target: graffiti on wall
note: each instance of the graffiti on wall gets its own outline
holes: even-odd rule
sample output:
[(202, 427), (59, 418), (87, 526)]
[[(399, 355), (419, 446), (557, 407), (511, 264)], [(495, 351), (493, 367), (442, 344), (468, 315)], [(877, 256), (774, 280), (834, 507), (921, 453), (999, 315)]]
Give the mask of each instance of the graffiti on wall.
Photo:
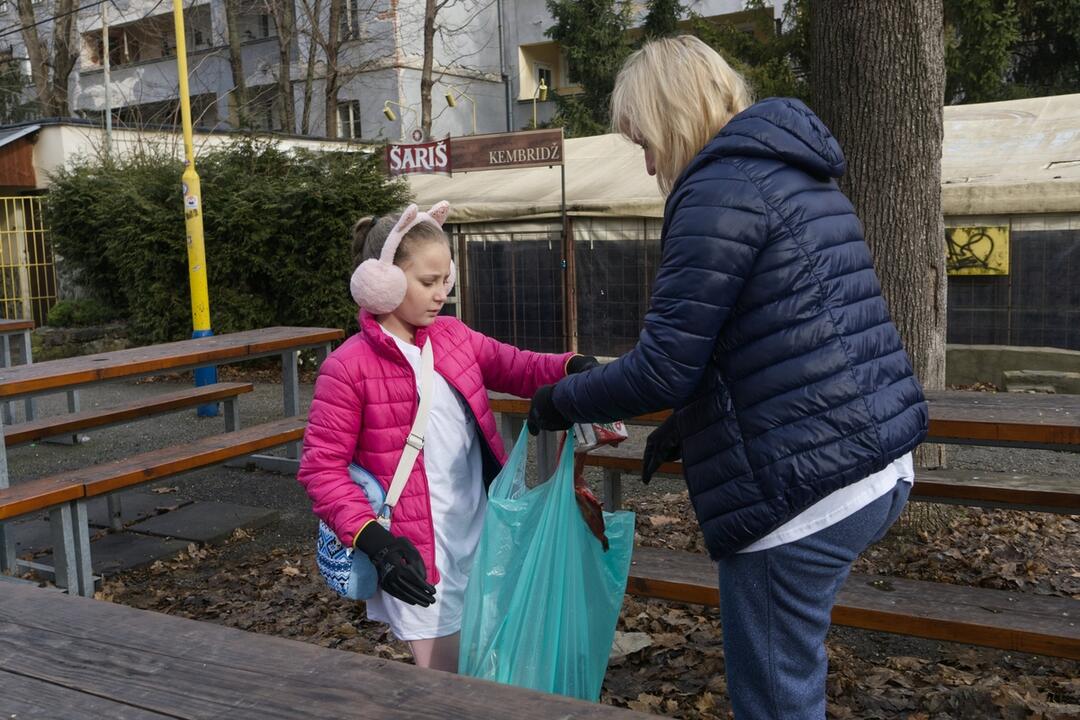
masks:
[(945, 229), (947, 254), (947, 271), (949, 275), (1009, 275), (1009, 226), (979, 226), (977, 227), (951, 227)]

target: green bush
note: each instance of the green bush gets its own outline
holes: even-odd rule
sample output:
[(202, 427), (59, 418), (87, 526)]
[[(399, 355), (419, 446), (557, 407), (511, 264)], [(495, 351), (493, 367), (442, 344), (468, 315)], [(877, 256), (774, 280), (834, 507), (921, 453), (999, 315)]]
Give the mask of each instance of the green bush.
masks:
[[(274, 144), (246, 138), (207, 152), (196, 160), (201, 181), (212, 328), (217, 334), (273, 325), (354, 327), (356, 310), (347, 288), (351, 270), (351, 226), (359, 216), (388, 213), (408, 202), (407, 184), (384, 177), (378, 154), (283, 151)], [(167, 155), (148, 153), (110, 163), (95, 159), (83, 160), (55, 174), (45, 206), (55, 250), (76, 280), (96, 298), (128, 320), (132, 337), (139, 342), (162, 342), (191, 336), (191, 313), (180, 178), (184, 165)]]
[(96, 300), (90, 299), (68, 300), (60, 301), (50, 309), (46, 320), (46, 324), (53, 327), (82, 327), (105, 324), (116, 319), (117, 313), (111, 308)]

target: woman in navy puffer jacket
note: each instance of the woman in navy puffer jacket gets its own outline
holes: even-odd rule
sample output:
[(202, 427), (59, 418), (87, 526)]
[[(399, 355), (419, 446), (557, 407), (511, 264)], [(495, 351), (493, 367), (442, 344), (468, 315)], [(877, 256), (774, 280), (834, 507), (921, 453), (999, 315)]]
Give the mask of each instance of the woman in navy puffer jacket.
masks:
[(858, 217), (835, 181), (846, 170), (842, 151), (825, 126), (800, 100), (774, 98), (751, 104), (743, 79), (713, 50), (692, 36), (653, 41), (631, 56), (620, 73), (612, 100), (615, 128), (644, 148), (646, 165), (667, 195), (662, 236), (662, 257), (638, 346), (613, 362), (540, 389), (533, 401), (529, 421), (531, 431), (565, 429), (573, 422), (615, 420), (673, 407), (673, 417), (648, 437), (644, 480), (665, 460), (682, 456), (690, 496), (711, 556), (718, 562), (729, 694), (738, 720), (824, 718), (827, 663), (824, 642), (835, 597), (857, 555), (886, 532), (905, 504), (913, 477), (911, 453), (927, 433), (928, 417), (923, 394), (884, 301)]

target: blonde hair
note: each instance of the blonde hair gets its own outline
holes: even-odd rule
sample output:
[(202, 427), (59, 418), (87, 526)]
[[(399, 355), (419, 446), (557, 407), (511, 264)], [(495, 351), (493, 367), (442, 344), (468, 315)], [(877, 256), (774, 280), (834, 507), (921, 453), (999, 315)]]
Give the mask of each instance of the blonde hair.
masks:
[(649, 41), (627, 59), (617, 77), (611, 101), (613, 129), (636, 143), (647, 145), (653, 153), (658, 184), (665, 195), (670, 192), (675, 181), (693, 158), (733, 116), (747, 108), (753, 101), (745, 80), (713, 49), (696, 37), (683, 35)]

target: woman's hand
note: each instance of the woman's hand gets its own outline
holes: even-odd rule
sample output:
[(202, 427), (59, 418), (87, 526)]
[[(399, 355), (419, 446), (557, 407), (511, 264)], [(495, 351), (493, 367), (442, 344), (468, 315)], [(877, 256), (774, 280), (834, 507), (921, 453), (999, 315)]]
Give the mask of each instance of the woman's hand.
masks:
[(576, 354), (569, 358), (566, 364), (566, 374), (569, 375), (587, 371), (600, 366), (600, 363), (595, 357)]
[(538, 435), (541, 430), (553, 431), (566, 430), (572, 426), (572, 422), (563, 416), (554, 403), (553, 398), (554, 385), (547, 385), (539, 388), (533, 397), (527, 418), (527, 426), (531, 435)]
[(377, 571), (380, 587), (389, 594), (409, 604), (426, 607), (433, 604), (436, 588), (426, 582), (426, 569), (419, 553), (413, 544), (405, 538), (395, 536), (376, 522), (369, 522), (359, 534), (356, 540), (356, 547), (368, 555)]
[(641, 479), (644, 484), (648, 484), (652, 476), (664, 462), (672, 462), (681, 458), (681, 442), (673, 414), (648, 436), (643, 457), (643, 468)]

